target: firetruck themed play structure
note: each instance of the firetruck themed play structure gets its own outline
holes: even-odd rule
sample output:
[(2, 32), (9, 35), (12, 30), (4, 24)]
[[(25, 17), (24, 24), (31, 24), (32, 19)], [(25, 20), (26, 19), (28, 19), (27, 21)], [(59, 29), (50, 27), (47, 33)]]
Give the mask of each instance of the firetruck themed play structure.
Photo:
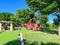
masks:
[(44, 27), (39, 27), (38, 25), (34, 23), (34, 19), (32, 19), (34, 18), (30, 19), (30, 21), (25, 25), (26, 29), (37, 30), (42, 30), (43, 28)]

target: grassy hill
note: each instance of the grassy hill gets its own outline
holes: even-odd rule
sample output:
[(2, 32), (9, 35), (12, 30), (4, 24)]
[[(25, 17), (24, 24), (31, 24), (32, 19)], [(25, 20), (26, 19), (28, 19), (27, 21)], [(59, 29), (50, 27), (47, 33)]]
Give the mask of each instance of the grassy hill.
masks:
[[(49, 33), (49, 30), (48, 33), (43, 31), (37, 31), (27, 30), (23, 28), (20, 30), (11, 31), (7, 30), (9, 31), (0, 32), (0, 45), (19, 45), (17, 39), (19, 33), (22, 33), (23, 35), (24, 40), (25, 44), (26, 45), (60, 45), (60, 36), (56, 35), (58, 34)], [(51, 32), (53, 31), (52, 29)]]

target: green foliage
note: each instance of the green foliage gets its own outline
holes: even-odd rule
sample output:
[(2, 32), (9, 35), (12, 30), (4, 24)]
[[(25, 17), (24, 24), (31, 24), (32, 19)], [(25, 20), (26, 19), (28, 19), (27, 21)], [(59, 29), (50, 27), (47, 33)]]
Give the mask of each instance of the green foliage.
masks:
[(49, 28), (51, 29), (55, 29), (56, 30), (58, 26), (59, 25), (57, 25), (53, 23), (49, 23)]
[(48, 28), (49, 28), (49, 24), (48, 22), (44, 25)]
[(29, 9), (19, 9), (21, 10), (17, 10), (16, 15), (18, 21), (19, 19), (19, 22), (23, 24), (28, 22), (30, 19), (34, 17), (34, 11), (33, 11)]
[(14, 16), (14, 14), (7, 12), (1, 12), (0, 15), (0, 21), (12, 21), (13, 19), (14, 18), (10, 18)]
[(54, 20), (54, 24), (57, 25), (58, 25), (58, 19), (56, 17)]
[(59, 23), (57, 18), (56, 18), (52, 21), (54, 21), (53, 24), (55, 29), (59, 28), (58, 27), (58, 23)]
[(60, 0), (26, 0), (26, 2), (31, 9), (36, 11), (39, 10), (40, 10), (42, 14), (48, 14), (55, 11), (56, 10), (60, 10), (60, 6), (59, 3), (60, 5)]
[(48, 20), (48, 19), (47, 15), (36, 15), (35, 17), (35, 21), (38, 25), (42, 26), (46, 25), (46, 24)]
[(10, 21), (15, 21), (16, 19), (16, 14), (15, 16), (14, 14), (10, 16)]

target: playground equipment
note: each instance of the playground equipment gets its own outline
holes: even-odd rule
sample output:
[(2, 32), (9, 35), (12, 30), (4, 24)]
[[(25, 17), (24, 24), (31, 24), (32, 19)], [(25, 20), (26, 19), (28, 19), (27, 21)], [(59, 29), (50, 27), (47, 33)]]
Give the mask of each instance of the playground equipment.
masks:
[(25, 25), (26, 29), (37, 30), (42, 30), (43, 28), (44, 27), (39, 27), (38, 25), (34, 23), (34, 19), (32, 19), (34, 18), (30, 19), (30, 21)]

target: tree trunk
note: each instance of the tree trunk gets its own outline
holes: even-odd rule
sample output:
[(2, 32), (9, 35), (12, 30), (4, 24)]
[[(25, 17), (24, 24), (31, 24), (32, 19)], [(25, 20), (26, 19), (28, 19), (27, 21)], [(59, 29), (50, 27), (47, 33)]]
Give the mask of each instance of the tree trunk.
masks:
[(60, 14), (58, 17), (58, 34), (60, 37)]
[(60, 37), (60, 25), (58, 25), (58, 34)]
[(60, 13), (59, 11), (57, 15), (58, 19), (58, 34), (60, 37)]

